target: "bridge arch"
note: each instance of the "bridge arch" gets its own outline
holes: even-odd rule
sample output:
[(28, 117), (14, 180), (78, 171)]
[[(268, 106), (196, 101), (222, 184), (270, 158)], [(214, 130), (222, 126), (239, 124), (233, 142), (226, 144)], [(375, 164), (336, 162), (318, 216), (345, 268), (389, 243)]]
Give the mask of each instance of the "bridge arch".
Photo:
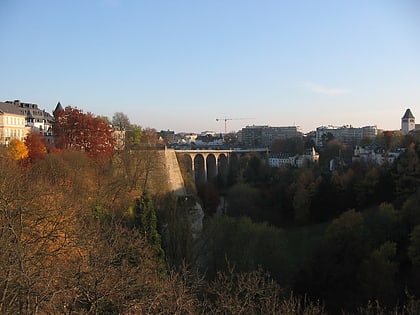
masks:
[(193, 157), (193, 169), (195, 182), (200, 184), (203, 183), (207, 182), (207, 174), (206, 167), (207, 169), (205, 157), (200, 154), (198, 154)]
[(219, 178), (226, 180), (228, 176), (231, 159), (237, 163), (240, 155), (252, 152), (267, 152), (267, 149), (255, 149), (253, 150), (175, 150), (177, 154), (184, 165), (185, 169), (189, 172), (196, 183), (204, 183)]
[(193, 160), (191, 156), (187, 154), (181, 154), (183, 155), (178, 155), (178, 162), (182, 170), (183, 169), (193, 180), (195, 177), (193, 167)]
[(206, 158), (207, 174), (207, 181), (211, 181), (218, 177), (218, 172), (218, 162), (214, 154), (208, 154)]
[(225, 185), (227, 184), (228, 180), (229, 168), (229, 164), (230, 158), (228, 155), (224, 154), (220, 154), (218, 157), (218, 174), (217, 178), (219, 183)]

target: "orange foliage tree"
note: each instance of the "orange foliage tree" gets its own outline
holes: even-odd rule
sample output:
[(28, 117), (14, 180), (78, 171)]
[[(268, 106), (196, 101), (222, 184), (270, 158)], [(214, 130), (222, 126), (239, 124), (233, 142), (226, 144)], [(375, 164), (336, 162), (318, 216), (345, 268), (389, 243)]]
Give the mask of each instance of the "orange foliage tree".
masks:
[(26, 137), (25, 142), (26, 146), (28, 149), (28, 159), (32, 162), (36, 160), (38, 160), (44, 157), (47, 153), (46, 143), (44, 138), (41, 134), (34, 132), (32, 132)]
[(8, 151), (11, 157), (15, 160), (22, 160), (28, 157), (28, 149), (25, 144), (25, 143), (17, 139), (12, 139), (10, 142), (8, 149)]
[(112, 155), (115, 145), (115, 140), (113, 136), (111, 127), (103, 120), (90, 113), (85, 114), (81, 110), (67, 106), (64, 111), (59, 111), (54, 113), (55, 118), (55, 122), (53, 126), (56, 147), (60, 149), (71, 149), (86, 152), (92, 157), (108, 157)]
[(159, 137), (158, 139), (157, 131), (153, 128), (146, 128), (142, 130), (142, 140), (141, 142), (149, 144), (155, 144), (159, 143)]

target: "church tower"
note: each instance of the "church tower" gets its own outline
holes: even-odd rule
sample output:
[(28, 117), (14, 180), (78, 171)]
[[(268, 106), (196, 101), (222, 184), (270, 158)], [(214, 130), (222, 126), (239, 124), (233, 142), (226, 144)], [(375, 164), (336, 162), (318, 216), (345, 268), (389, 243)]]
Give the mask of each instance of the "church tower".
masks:
[(404, 115), (401, 120), (401, 128), (402, 132), (407, 133), (408, 133), (416, 128), (415, 122), (415, 118), (412, 113), (410, 109), (407, 109)]

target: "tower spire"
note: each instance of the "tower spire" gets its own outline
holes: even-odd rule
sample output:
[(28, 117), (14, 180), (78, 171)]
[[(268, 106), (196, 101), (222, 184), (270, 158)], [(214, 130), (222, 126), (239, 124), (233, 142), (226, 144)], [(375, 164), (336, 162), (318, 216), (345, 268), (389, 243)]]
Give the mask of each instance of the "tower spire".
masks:
[(57, 111), (58, 112), (64, 111), (64, 110), (60, 102), (61, 101), (59, 101), (56, 106), (56, 107), (53, 112), (54, 115)]
[(407, 133), (408, 133), (416, 128), (415, 123), (415, 118), (410, 109), (408, 108), (405, 112), (404, 116), (401, 119), (401, 128), (402, 132)]

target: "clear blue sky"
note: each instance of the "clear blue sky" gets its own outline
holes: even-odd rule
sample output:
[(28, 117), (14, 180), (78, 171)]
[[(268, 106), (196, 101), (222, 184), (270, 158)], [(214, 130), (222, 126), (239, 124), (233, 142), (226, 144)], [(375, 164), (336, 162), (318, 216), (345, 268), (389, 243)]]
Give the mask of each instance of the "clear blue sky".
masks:
[(247, 125), (300, 126), (306, 132), (322, 125), (339, 125), (350, 124), (354, 126), (376, 125), (383, 129), (399, 129), (404, 110), (409, 107), (420, 123), (420, 0), (289, 1), (273, 0), (151, 0), (147, 1), (135, 0), (0, 0), (0, 101), (17, 99), (38, 104), (48, 111), (52, 111), (58, 102), (110, 117), (118, 110), (128, 115), (131, 121), (145, 127), (183, 131), (224, 130), (224, 122), (216, 122), (216, 118), (248, 118), (228, 121), (228, 130), (237, 130)]

